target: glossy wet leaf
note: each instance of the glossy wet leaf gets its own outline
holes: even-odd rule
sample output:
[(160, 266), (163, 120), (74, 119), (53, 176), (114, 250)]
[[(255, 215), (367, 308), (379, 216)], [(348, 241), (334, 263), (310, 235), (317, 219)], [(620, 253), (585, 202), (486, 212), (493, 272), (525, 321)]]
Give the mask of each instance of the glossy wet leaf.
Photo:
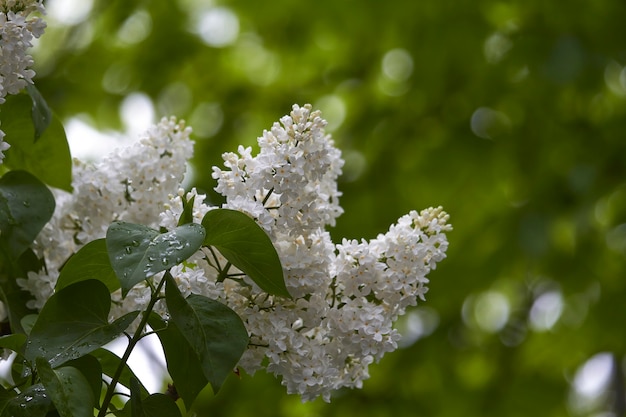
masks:
[(168, 322), (165, 321), (155, 313), (150, 316), (149, 323), (150, 327), (155, 331), (161, 342), (164, 352), (166, 358), (167, 368), (177, 392), (183, 400), (185, 407), (189, 410), (199, 393), (205, 388), (209, 381), (202, 371), (202, 365), (196, 353), (185, 337), (182, 334), (173, 320)]
[(55, 208), (55, 200), (49, 189), (36, 177), (26, 171), (9, 171), (0, 180), (0, 231), (0, 249), (7, 253), (11, 258), (18, 258), (31, 244), (46, 223), (50, 220)]
[(61, 417), (93, 417), (93, 411), (95, 403), (95, 399), (94, 394), (87, 380), (81, 372), (76, 368), (69, 366), (64, 366), (53, 370), (49, 363), (45, 358), (38, 357), (36, 360), (37, 371), (42, 383)]
[(200, 248), (205, 237), (205, 232), (202, 226), (194, 223), (184, 224), (169, 232), (162, 233), (142, 225), (123, 222), (114, 222), (107, 231), (106, 244), (111, 264), (121, 283), (123, 296), (135, 285), (143, 280), (180, 263), (192, 255)]
[(6, 139), (10, 138), (11, 151), (6, 153), (4, 165), (9, 168), (15, 170), (22, 169), (30, 172), (51, 186), (71, 192), (72, 168), (71, 155), (63, 125), (59, 118), (53, 114), (46, 128), (43, 119), (38, 117), (37, 128), (33, 122), (33, 101), (27, 94), (7, 95), (6, 102), (2, 106), (2, 129), (6, 134)]
[(55, 290), (58, 291), (71, 284), (80, 281), (95, 279), (104, 283), (111, 293), (121, 287), (120, 283), (111, 264), (106, 245), (105, 238), (92, 241), (87, 244), (71, 257), (63, 267), (57, 280)]
[(247, 331), (241, 319), (232, 309), (221, 303), (203, 296), (191, 294), (186, 300), (179, 291), (173, 278), (168, 275), (166, 285), (166, 302), (171, 318), (198, 358), (203, 372), (216, 393), (226, 378), (233, 370), (247, 346), (249, 341)]
[(203, 219), (202, 223), (206, 231), (206, 238), (204, 244), (213, 246), (231, 263), (250, 277), (260, 288), (269, 293), (287, 297), (291, 297), (286, 287), (282, 267), (277, 253), (269, 237), (261, 227), (249, 216), (239, 211), (226, 209), (216, 209), (208, 212)]
[(7, 402), (5, 407), (0, 417), (45, 417), (50, 410), (52, 409), (53, 405), (50, 397), (41, 383), (37, 383), (27, 388), (18, 395)]
[(95, 280), (87, 280), (78, 282), (64, 288), (50, 297), (42, 309), (36, 322), (32, 329), (28, 339), (25, 354), (26, 358), (32, 361), (37, 357), (44, 357), (55, 368), (70, 360), (76, 359), (97, 349), (119, 336), (137, 316), (139, 312), (131, 312), (121, 317), (109, 324), (108, 319), (111, 303), (109, 291), (102, 282)]

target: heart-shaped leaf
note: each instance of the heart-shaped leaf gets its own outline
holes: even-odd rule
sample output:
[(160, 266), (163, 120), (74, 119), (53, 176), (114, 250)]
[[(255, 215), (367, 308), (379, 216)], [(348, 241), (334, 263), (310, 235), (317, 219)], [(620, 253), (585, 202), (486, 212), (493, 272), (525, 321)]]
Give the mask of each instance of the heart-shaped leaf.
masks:
[(12, 258), (17, 258), (28, 248), (44, 226), (50, 219), (54, 211), (55, 205), (54, 197), (48, 188), (40, 181), (30, 173), (23, 171), (9, 171), (0, 180), (0, 243)]
[(192, 294), (186, 299), (182, 296), (170, 274), (166, 274), (166, 301), (167, 307), (173, 321), (199, 360), (203, 373), (216, 393), (226, 378), (233, 370), (247, 347), (249, 340), (247, 331), (240, 317), (232, 309), (221, 303), (203, 296)]
[(38, 374), (47, 392), (61, 417), (93, 417), (93, 412), (95, 401), (91, 387), (86, 379), (78, 369), (70, 366), (65, 366), (54, 370), (46, 359), (38, 357), (36, 363)]
[(122, 293), (124, 297), (134, 285), (160, 272), (170, 268), (191, 256), (201, 247), (205, 237), (205, 230), (201, 225), (193, 223), (186, 224), (179, 226), (173, 230), (162, 234), (155, 230), (142, 225), (123, 222), (113, 222), (107, 232), (106, 243), (112, 267), (121, 283)]
[(261, 227), (249, 216), (239, 211), (226, 209), (216, 209), (208, 212), (203, 219), (202, 223), (206, 231), (206, 238), (203, 244), (214, 246), (231, 263), (250, 277), (260, 288), (269, 293), (291, 298), (285, 284), (283, 270), (277, 253), (269, 237)]
[(194, 350), (173, 321), (165, 322), (157, 313), (152, 313), (148, 322), (151, 328), (155, 331), (161, 342), (166, 359), (168, 371), (172, 379), (177, 392), (183, 400), (185, 407), (189, 410), (197, 396), (208, 384), (208, 380), (203, 374), (201, 363)]
[(103, 283), (97, 280), (87, 280), (78, 282), (64, 288), (50, 297), (42, 309), (29, 335), (25, 351), (25, 357), (33, 362), (38, 357), (44, 357), (55, 368), (70, 360), (76, 359), (97, 349), (116, 338), (132, 323), (139, 313), (138, 311), (129, 313), (109, 324), (108, 319), (111, 303), (109, 291)]
[(111, 293), (121, 287), (120, 283), (112, 267), (109, 257), (106, 245), (106, 240), (103, 238), (88, 243), (72, 256), (62, 268), (55, 287), (56, 292), (76, 282), (93, 279), (103, 282)]

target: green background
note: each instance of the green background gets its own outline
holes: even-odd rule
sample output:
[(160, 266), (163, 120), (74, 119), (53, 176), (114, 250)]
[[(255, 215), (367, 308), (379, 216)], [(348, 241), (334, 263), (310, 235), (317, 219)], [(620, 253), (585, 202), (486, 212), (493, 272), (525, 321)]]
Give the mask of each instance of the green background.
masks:
[[(334, 0), (294, 1), (95, 0), (86, 18), (68, 26), (56, 21), (51, 10), (47, 30), (35, 52), (36, 83), (52, 108), (65, 120), (79, 114), (100, 129), (121, 129), (120, 103), (130, 93), (143, 92), (153, 100), (157, 117), (174, 114), (196, 127), (195, 186), (219, 203), (210, 174), (212, 165), (221, 165), (221, 153), (235, 150), (238, 144), (254, 145), (256, 138), (295, 103), (310, 103), (321, 108), (347, 161), (340, 184), (345, 212), (331, 232), (333, 238), (373, 238), (409, 210), (442, 205), (451, 216), (448, 257), (431, 275), (430, 293), (401, 327), (424, 325), (420, 340), (393, 353), (371, 368), (371, 376), (362, 390), (338, 392), (329, 405), (319, 401), (302, 405), (298, 397), (286, 395), (278, 380), (265, 374), (230, 378), (220, 394), (198, 407), (198, 415), (229, 416), (584, 416), (606, 411), (624, 415), (623, 360), (626, 348), (625, 321), (626, 190), (625, 185), (626, 71), (626, 3), (619, 0), (569, 1)], [(194, 30), (194, 19), (215, 8), (238, 22), (236, 36), (225, 45), (208, 45)], [(591, 378), (579, 378), (581, 367), (592, 357), (596, 359)]]

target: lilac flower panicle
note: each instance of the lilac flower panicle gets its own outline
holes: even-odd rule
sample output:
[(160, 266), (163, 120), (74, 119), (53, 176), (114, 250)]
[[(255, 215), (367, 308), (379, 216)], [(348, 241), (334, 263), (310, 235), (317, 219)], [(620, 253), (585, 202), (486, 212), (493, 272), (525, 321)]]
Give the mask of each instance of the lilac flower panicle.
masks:
[[(279, 377), (289, 393), (299, 394), (304, 401), (320, 397), (329, 402), (333, 391), (343, 388), (360, 388), (369, 375), (369, 366), (397, 348), (400, 335), (393, 325), (400, 315), (426, 296), (429, 272), (444, 258), (447, 247), (448, 215), (440, 208), (431, 208), (403, 216), (383, 234), (369, 241), (343, 239), (340, 244), (334, 244), (327, 230), (341, 213), (337, 180), (344, 163), (330, 136), (325, 133), (326, 121), (309, 105), (295, 107), (258, 138), (259, 152), (254, 156), (251, 148), (239, 147), (238, 153), (224, 153), (224, 168), (213, 167), (212, 175), (217, 181), (216, 190), (227, 199), (221, 207), (246, 212), (268, 233), (280, 257), (287, 287), (293, 298), (287, 299), (265, 293), (249, 278), (219, 281), (217, 262), (223, 267), (227, 262), (218, 252), (203, 248), (182, 264), (172, 268), (171, 272), (183, 295), (200, 294), (225, 303), (244, 320), (251, 343), (238, 364), (251, 374), (263, 368)], [(127, 149), (117, 151), (99, 164), (91, 165), (76, 162), (74, 173), (74, 194), (61, 196), (54, 217), (37, 239), (36, 249), (46, 260), (48, 272), (33, 273), (18, 282), (36, 297), (31, 307), (40, 308), (52, 292), (58, 276), (58, 269), (69, 256), (89, 241), (103, 237), (110, 222), (119, 219), (170, 230), (176, 227), (185, 203), (193, 198), (192, 219), (199, 224), (207, 211), (218, 208), (205, 203), (206, 197), (193, 189), (187, 193), (180, 188), (186, 162), (193, 152), (188, 128), (172, 119), (165, 119), (148, 131), (144, 139)], [(150, 287), (142, 282), (132, 289), (123, 301), (119, 292), (113, 294), (115, 302), (111, 317), (118, 317), (126, 312), (145, 308), (150, 298)], [(160, 301), (154, 310), (167, 318), (166, 308)], [(161, 273), (149, 279), (160, 279)]]

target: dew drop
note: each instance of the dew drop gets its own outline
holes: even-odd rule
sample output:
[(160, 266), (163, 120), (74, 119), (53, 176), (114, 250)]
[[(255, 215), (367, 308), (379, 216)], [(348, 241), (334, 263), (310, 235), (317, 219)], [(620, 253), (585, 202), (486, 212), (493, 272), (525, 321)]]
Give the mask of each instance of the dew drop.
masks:
[(163, 257), (161, 260), (161, 263), (164, 265), (168, 265), (169, 261), (167, 258)]
[(140, 241), (136, 240), (134, 240), (131, 242), (132, 246), (136, 247), (140, 246)]
[(30, 207), (30, 205), (31, 205), (29, 201), (23, 201), (22, 204), (26, 207)]
[(128, 246), (126, 247), (125, 248), (125, 253), (127, 254), (131, 254), (132, 252), (132, 247)]

